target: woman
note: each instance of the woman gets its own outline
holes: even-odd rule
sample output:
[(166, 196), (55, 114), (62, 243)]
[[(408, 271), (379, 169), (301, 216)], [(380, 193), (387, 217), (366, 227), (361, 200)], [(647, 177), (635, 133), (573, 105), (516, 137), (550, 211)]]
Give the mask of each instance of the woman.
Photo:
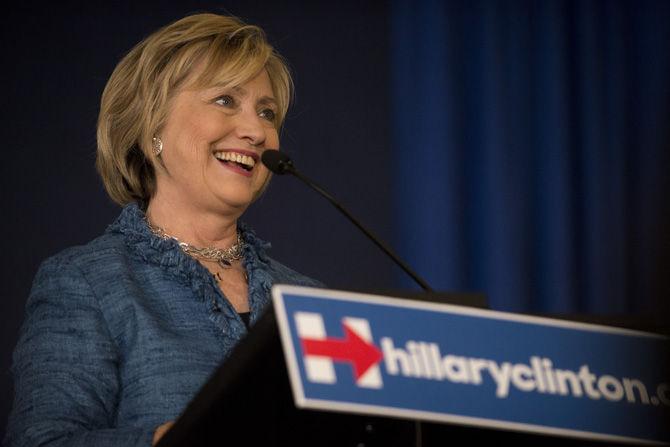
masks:
[(186, 17), (158, 31), (133, 48), (116, 67), (103, 93), (98, 128), (98, 169), (110, 198), (124, 206), (121, 215), (102, 236), (83, 246), (71, 248), (46, 261), (37, 274), (27, 306), (27, 315), (14, 356), (15, 400), (8, 427), (7, 444), (15, 446), (51, 445), (86, 446), (148, 446), (157, 441), (209, 376), (259, 316), (269, 300), (271, 284), (319, 285), (266, 256), (267, 245), (237, 219), (264, 189), (271, 175), (259, 161), (262, 151), (279, 149), (278, 133), (291, 97), (291, 80), (286, 66), (267, 42), (261, 30), (230, 17), (202, 14)]

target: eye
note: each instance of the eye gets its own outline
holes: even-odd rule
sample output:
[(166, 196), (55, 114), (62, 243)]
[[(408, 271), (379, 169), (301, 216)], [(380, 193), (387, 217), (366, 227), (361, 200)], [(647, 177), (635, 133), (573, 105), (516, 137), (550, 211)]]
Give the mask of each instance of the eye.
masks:
[(276, 114), (274, 110), (268, 108), (263, 110), (259, 113), (259, 116), (269, 121), (274, 122), (276, 118)]
[(215, 100), (216, 105), (217, 104), (226, 107), (234, 107), (236, 104), (235, 100), (232, 96), (228, 95), (223, 95), (219, 97)]

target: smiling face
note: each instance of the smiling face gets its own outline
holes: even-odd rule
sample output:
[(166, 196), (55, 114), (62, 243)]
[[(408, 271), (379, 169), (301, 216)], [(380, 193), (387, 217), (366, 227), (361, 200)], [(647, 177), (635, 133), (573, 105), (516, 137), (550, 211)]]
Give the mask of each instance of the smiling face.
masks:
[(163, 167), (156, 170), (156, 194), (152, 200), (168, 200), (174, 209), (195, 208), (200, 211), (222, 214), (240, 214), (254, 200), (268, 180), (269, 172), (260, 161), (261, 153), (267, 149), (278, 149), (279, 143), (276, 121), (277, 108), (268, 74), (264, 69), (256, 77), (239, 86), (230, 88), (214, 87), (202, 89), (181, 89), (172, 100), (165, 124), (158, 133), (163, 143), (164, 150), (160, 155)]

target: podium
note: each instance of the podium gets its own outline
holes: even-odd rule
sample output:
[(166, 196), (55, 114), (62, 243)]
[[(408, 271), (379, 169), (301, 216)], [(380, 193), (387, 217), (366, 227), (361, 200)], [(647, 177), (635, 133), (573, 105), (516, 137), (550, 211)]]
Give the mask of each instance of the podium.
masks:
[[(276, 299), (275, 305), (267, 310), (227, 359), (213, 374), (173, 426), (160, 441), (159, 447), (233, 445), (240, 443), (251, 446), (350, 446), (359, 447), (382, 446), (418, 446), (427, 447), (465, 444), (470, 445), (499, 444), (557, 446), (597, 446), (612, 445), (613, 441), (507, 429), (503, 426), (479, 426), (454, 422), (438, 422), (394, 415), (385, 415), (373, 411), (368, 414), (364, 411), (349, 412), (297, 407), (291, 385), (288, 363), (281, 341)], [(637, 445), (636, 441), (627, 440), (626, 445)]]

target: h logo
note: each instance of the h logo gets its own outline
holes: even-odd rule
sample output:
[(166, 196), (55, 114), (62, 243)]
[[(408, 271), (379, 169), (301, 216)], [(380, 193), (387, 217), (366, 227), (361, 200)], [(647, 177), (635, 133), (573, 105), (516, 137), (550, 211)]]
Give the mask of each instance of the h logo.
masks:
[(302, 346), (306, 371), (308, 380), (318, 383), (334, 384), (336, 380), (333, 362), (345, 362), (351, 364), (356, 384), (361, 387), (370, 388), (382, 388), (382, 383), (381, 375), (378, 364), (383, 357), (382, 353), (372, 342), (372, 335), (368, 320), (359, 318), (345, 317), (341, 321), (345, 338), (328, 338), (326, 334), (322, 316), (318, 313), (304, 312), (295, 312), (296, 327)]

